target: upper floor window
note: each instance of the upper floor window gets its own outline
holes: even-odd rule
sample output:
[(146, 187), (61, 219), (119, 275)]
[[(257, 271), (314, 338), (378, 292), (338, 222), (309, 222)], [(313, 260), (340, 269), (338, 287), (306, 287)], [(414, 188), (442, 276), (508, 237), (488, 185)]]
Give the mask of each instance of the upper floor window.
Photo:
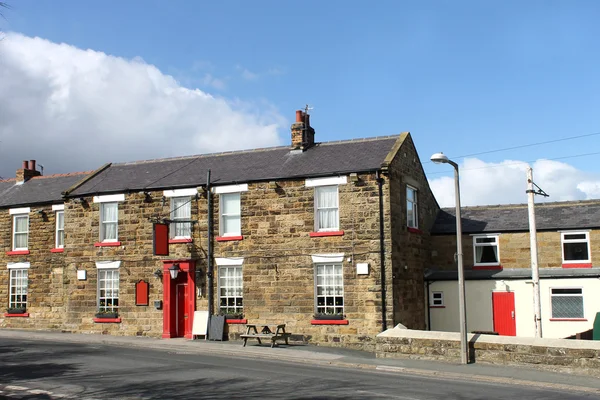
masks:
[(111, 202), (109, 203), (101, 203), (100, 208), (100, 242), (118, 242), (118, 202)]
[(64, 211), (56, 211), (55, 214), (56, 221), (55, 244), (55, 248), (64, 248)]
[(435, 307), (443, 307), (444, 305), (444, 301), (443, 292), (439, 291), (433, 291), (432, 293), (431, 291), (430, 302), (430, 306)]
[(584, 318), (583, 295), (582, 288), (551, 288), (551, 295), (552, 318), (557, 319), (579, 319)]
[(219, 195), (219, 232), (220, 236), (224, 240), (233, 240), (241, 238), (242, 234), (241, 229), (241, 193), (249, 190), (247, 184), (237, 184), (239, 185), (219, 186), (214, 188), (213, 192)]
[(500, 264), (498, 235), (481, 235), (473, 237), (474, 255), (474, 266), (496, 266)]
[(316, 215), (315, 219), (316, 231), (335, 231), (339, 230), (339, 202), (338, 185), (333, 186), (321, 186), (315, 188), (315, 203)]
[(417, 189), (410, 186), (407, 186), (406, 196), (407, 200), (407, 226), (413, 228), (418, 228), (417, 200)]
[(20, 250), (28, 250), (29, 218), (29, 214), (17, 214), (13, 216), (13, 250), (17, 251)]
[(561, 232), (563, 263), (567, 264), (584, 263), (590, 263), (590, 247), (589, 232)]
[(191, 206), (192, 202), (191, 197), (173, 197), (171, 200), (171, 213), (170, 217), (171, 221), (170, 232), (171, 239), (187, 239), (191, 238)]

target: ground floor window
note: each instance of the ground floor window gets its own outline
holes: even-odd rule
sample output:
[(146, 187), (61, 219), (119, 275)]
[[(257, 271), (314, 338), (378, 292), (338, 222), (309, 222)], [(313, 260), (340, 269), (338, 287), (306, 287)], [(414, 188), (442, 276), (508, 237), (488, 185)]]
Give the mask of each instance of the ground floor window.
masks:
[(344, 314), (344, 299), (343, 276), (342, 263), (325, 263), (323, 264), (316, 264), (315, 269), (316, 278), (315, 282), (316, 292), (316, 314)]
[(444, 306), (444, 303), (443, 292), (439, 291), (437, 292), (433, 291), (435, 292), (431, 292), (430, 305), (433, 306), (437, 307)]
[(98, 311), (110, 313), (113, 312), (118, 312), (119, 304), (119, 269), (98, 269)]
[(577, 319), (584, 318), (583, 297), (582, 288), (553, 288), (551, 292), (552, 318), (567, 319)]
[(222, 314), (243, 314), (243, 283), (242, 266), (240, 265), (219, 266), (219, 309)]
[(25, 310), (27, 306), (28, 286), (28, 269), (10, 269), (10, 276), (9, 299), (9, 309), (20, 309)]

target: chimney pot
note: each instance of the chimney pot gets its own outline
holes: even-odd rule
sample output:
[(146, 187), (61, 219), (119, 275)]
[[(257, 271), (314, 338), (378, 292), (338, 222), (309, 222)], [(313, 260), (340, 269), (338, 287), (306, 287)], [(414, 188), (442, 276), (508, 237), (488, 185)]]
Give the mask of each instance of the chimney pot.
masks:
[(301, 110), (297, 110), (296, 113), (296, 122), (304, 122), (303, 117), (304, 112)]
[(36, 169), (36, 160), (30, 160), (29, 165), (29, 169), (35, 171)]
[(27, 160), (24, 160), (23, 163), (23, 169), (27, 170), (28, 168), (29, 170), (29, 164)]

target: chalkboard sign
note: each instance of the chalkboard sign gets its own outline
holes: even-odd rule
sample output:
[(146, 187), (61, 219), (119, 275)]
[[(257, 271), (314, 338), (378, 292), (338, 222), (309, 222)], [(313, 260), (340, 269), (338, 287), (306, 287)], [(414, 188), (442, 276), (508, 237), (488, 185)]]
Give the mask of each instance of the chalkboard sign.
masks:
[(198, 336), (205, 336), (205, 340), (207, 335), (208, 315), (208, 311), (194, 311), (194, 318), (193, 322), (192, 333), (193, 337)]
[(225, 316), (219, 315), (212, 315), (210, 319), (208, 340), (215, 340), (222, 341), (223, 339), (225, 320)]

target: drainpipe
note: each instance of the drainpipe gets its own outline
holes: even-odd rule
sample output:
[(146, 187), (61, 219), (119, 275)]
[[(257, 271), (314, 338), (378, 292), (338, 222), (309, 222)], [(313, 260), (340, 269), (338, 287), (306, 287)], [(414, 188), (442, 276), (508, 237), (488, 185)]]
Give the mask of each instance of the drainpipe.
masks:
[(381, 305), (382, 319), (382, 331), (387, 330), (386, 311), (386, 286), (385, 263), (385, 253), (384, 230), (384, 212), (383, 189), (383, 179), (380, 174), (379, 169), (376, 173), (376, 179), (378, 184), (379, 202), (379, 223), (380, 249), (381, 291), (382, 301)]
[(213, 239), (212, 235), (213, 231), (213, 221), (212, 198), (210, 179), (211, 179), (211, 170), (209, 169), (207, 173), (207, 183), (206, 185), (208, 213), (207, 218), (207, 237), (208, 241), (207, 252), (207, 272), (208, 312), (209, 322), (211, 316), (213, 313), (213, 261)]
[(432, 282), (428, 281), (426, 281), (426, 290), (427, 302), (426, 300), (427, 308), (427, 325), (428, 331), (431, 331), (431, 326), (430, 307), (430, 286)]

